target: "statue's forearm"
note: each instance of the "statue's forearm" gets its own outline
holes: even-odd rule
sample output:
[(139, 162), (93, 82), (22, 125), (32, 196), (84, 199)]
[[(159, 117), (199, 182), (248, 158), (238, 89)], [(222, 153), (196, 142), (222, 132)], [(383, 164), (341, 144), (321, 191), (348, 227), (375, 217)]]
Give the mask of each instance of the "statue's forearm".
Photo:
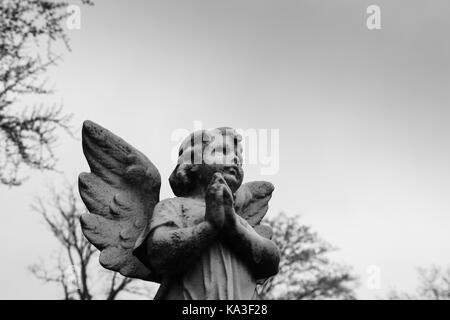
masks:
[(257, 279), (269, 277), (277, 273), (280, 257), (279, 251), (274, 242), (259, 235), (254, 230), (250, 230), (245, 227), (237, 220), (233, 226), (223, 230), (223, 236), (224, 240), (240, 257), (242, 259), (248, 263), (255, 276)]
[(213, 228), (209, 222), (205, 221), (195, 226), (174, 230), (166, 229), (161, 227), (155, 230), (148, 239), (147, 247), (149, 263), (156, 271), (162, 274), (175, 274), (184, 270), (194, 262), (216, 237), (217, 231)]

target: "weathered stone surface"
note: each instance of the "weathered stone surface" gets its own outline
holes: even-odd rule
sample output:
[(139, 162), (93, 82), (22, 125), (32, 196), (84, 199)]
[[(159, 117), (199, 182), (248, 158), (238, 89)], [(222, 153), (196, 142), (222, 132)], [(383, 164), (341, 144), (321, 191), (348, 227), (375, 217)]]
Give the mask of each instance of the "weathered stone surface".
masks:
[(193, 133), (181, 144), (178, 163), (169, 180), (176, 197), (159, 201), (160, 175), (155, 166), (139, 151), (107, 130), (92, 122), (86, 121), (83, 127), (83, 149), (92, 173), (80, 174), (79, 183), (80, 194), (91, 214), (83, 215), (81, 221), (84, 234), (101, 252), (100, 263), (106, 268), (119, 272), (125, 276), (162, 283), (156, 299), (256, 299), (256, 282), (278, 273), (279, 253), (271, 238), (271, 228), (261, 224), (274, 188), (272, 184), (261, 181), (242, 184), (243, 176), (240, 137), (232, 128), (220, 128), (209, 131), (205, 130)]

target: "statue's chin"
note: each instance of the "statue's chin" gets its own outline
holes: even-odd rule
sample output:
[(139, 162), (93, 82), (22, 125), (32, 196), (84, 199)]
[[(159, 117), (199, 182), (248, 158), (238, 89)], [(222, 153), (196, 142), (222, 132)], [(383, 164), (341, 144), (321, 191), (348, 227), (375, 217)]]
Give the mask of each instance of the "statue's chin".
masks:
[(243, 173), (241, 169), (234, 165), (209, 165), (207, 166), (202, 166), (202, 174), (205, 179), (204, 183), (209, 183), (215, 173), (220, 173), (224, 178), (226, 182), (232, 191), (234, 193), (240, 186), (242, 182)]
[(224, 177), (225, 180), (232, 191), (233, 192), (237, 191), (237, 190), (241, 184), (242, 183), (241, 180), (234, 175), (229, 173), (222, 173)]

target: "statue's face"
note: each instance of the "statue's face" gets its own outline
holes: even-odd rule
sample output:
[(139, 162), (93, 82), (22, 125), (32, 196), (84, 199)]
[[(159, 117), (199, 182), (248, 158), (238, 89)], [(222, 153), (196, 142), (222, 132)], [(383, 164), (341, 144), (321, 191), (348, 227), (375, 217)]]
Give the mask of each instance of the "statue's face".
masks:
[(203, 162), (207, 168), (208, 176), (218, 172), (222, 174), (225, 180), (234, 193), (242, 183), (243, 179), (242, 160), (242, 145), (237, 141), (233, 135), (220, 135), (222, 134), (216, 136), (203, 151)]
[(242, 159), (242, 146), (240, 143), (241, 137), (232, 129), (224, 128), (211, 130), (205, 133), (199, 131), (194, 133), (187, 137), (180, 148), (178, 164), (186, 164), (195, 165), (195, 169), (198, 173), (198, 183), (204, 185), (208, 185), (214, 173), (218, 172), (222, 174), (229, 187), (234, 192), (239, 188), (243, 180)]

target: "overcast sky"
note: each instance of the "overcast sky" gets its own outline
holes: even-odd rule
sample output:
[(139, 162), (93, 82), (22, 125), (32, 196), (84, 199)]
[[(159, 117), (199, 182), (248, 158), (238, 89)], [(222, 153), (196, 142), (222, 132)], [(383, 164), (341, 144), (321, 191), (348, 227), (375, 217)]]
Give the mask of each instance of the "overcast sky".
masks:
[[(111, 130), (145, 153), (159, 167), (163, 180), (161, 199), (172, 196), (167, 179), (174, 166), (170, 154), (176, 144), (170, 137), (178, 129), (194, 130), (194, 121), (201, 121), (205, 128), (224, 126), (246, 129), (279, 129), (279, 170), (275, 175), (261, 176), (261, 165), (244, 165), (246, 181), (261, 179), (273, 182), (276, 188), (271, 203), (270, 214), (284, 211), (290, 214), (301, 214), (304, 223), (309, 224), (327, 240), (341, 249), (333, 257), (352, 266), (362, 282), (357, 292), (360, 298), (372, 298), (385, 295), (391, 287), (411, 292), (416, 285), (416, 266), (447, 265), (450, 261), (450, 155), (449, 148), (450, 126), (450, 25), (448, 0), (422, 1), (339, 1), (267, 0), (115, 1), (97, 0), (95, 7), (82, 7), (81, 29), (70, 31), (72, 50), (48, 77), (57, 92), (51, 100), (63, 103), (66, 111), (74, 113), (74, 124), (79, 127), (84, 119), (94, 120)], [(50, 299), (61, 297), (57, 287), (43, 285), (27, 271), (26, 266), (48, 257), (58, 248), (39, 217), (28, 208), (34, 196), (45, 195), (44, 185), (62, 183), (56, 174), (36, 172), (21, 188), (9, 189), (0, 185), (2, 219), (0, 230), (1, 267), (0, 278), (0, 298)], [(81, 142), (62, 135), (57, 152), (60, 159), (58, 168), (71, 180), (87, 168), (81, 149)], [(366, 9), (371, 3), (381, 6), (381, 30), (368, 30), (366, 26)], [(373, 291), (366, 285), (369, 266), (377, 266), (381, 272), (381, 288)]]

